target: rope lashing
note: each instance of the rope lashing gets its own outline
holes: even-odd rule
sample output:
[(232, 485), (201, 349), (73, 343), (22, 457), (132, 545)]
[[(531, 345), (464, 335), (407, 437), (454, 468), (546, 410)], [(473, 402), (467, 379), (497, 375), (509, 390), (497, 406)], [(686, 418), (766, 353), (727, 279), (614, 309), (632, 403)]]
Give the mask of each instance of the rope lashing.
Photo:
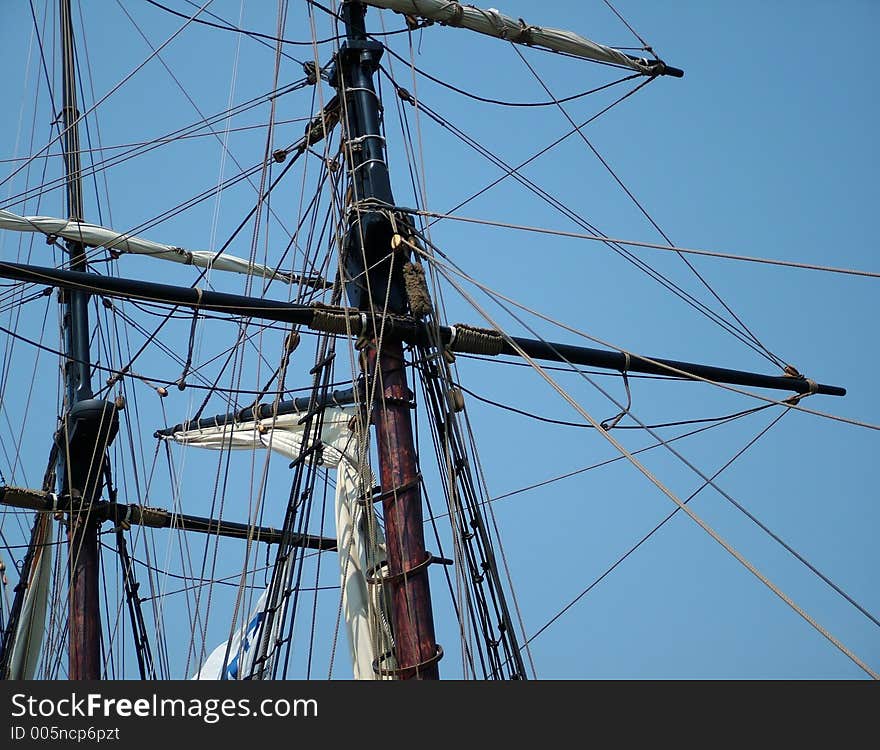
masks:
[(504, 349), (505, 340), (501, 334), (493, 329), (482, 328), (459, 323), (451, 327), (451, 338), (447, 346), (450, 351), (495, 356), (501, 354)]
[(500, 38), (508, 41), (531, 45), (533, 41), (532, 32), (536, 27), (525, 22), (522, 18), (518, 19), (520, 25), (518, 29), (512, 29), (506, 26), (501, 20), (500, 14), (496, 11), (489, 10), (490, 14)]
[[(172, 247), (171, 251), (182, 258), (183, 265), (193, 265), (194, 261), (194, 256), (192, 252), (180, 247)], [(120, 257), (122, 252), (131, 252), (125, 250), (119, 251), (111, 248), (107, 250), (116, 258)]]
[(507, 30), (503, 22), (503, 18), (500, 12), (497, 9), (492, 8), (482, 11), (482, 13), (490, 22), (501, 39), (507, 39)]
[(310, 329), (333, 334), (346, 334), (350, 332), (356, 334), (363, 334), (367, 328), (367, 315), (360, 311), (334, 306), (327, 306), (320, 303), (313, 303), (314, 311), (312, 321), (307, 325)]
[(131, 505), (130, 509), (132, 512), (132, 518), (141, 525), (150, 527), (159, 528), (164, 527), (168, 518), (168, 511), (164, 509), (146, 506)]
[(519, 20), (520, 28), (516, 34), (516, 36), (511, 35), (510, 38), (514, 41), (527, 45), (531, 45), (533, 42), (532, 32), (536, 27), (527, 23), (521, 17)]
[[(121, 519), (115, 517), (116, 524), (111, 531), (116, 532), (129, 530), (131, 527), (132, 505), (126, 505), (126, 511), (125, 516)], [(114, 509), (115, 510), (119, 509), (117, 505)]]
[(783, 403), (790, 404), (796, 406), (798, 405), (801, 399), (813, 395), (818, 392), (819, 386), (817, 382), (809, 378), (804, 377), (798, 373), (796, 377), (802, 379), (807, 383), (808, 389), (806, 393), (796, 393), (789, 397), (784, 399)]
[(460, 27), (464, 18), (464, 9), (460, 2), (450, 2), (445, 9), (451, 12), (450, 17), (444, 21), (439, 23), (443, 24), (455, 27)]

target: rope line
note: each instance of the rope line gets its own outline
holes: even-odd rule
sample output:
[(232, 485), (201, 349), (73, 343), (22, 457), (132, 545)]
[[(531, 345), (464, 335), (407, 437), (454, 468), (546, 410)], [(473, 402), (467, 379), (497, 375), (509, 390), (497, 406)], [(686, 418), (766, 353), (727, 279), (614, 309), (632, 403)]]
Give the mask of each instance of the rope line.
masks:
[[(718, 544), (796, 613), (801, 617), (836, 648), (873, 679), (880, 680), (880, 674), (877, 673), (794, 601), (688, 506), (617, 440), (611, 432), (602, 429), (600, 423), (576, 401), (532, 358), (511, 339), (507, 336), (508, 344), (518, 351), (519, 355), (531, 364), (535, 371), (547, 382), (550, 387), (585, 419), (647, 479), (683, 511)], [(453, 279), (447, 276), (448, 280), (471, 305), (498, 331), (503, 331), (487, 312)]]
[(470, 217), (465, 217), (448, 213), (439, 213), (425, 210), (395, 207), (396, 210), (427, 217), (542, 234), (583, 240), (614, 243), (629, 246), (660, 250), (762, 264), (873, 278), (880, 278), (880, 272), (830, 266), (736, 254), (718, 251), (682, 247), (669, 244), (660, 244), (641, 241), (607, 237), (600, 235), (559, 230)]

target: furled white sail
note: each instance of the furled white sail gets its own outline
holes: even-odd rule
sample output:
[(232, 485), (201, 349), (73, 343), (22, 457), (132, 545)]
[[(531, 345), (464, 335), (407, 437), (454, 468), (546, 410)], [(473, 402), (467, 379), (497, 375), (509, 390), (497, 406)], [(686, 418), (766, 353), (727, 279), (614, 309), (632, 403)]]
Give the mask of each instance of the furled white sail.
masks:
[(80, 242), (87, 246), (106, 248), (121, 253), (141, 254), (173, 262), (205, 268), (226, 271), (268, 279), (275, 279), (288, 283), (296, 282), (297, 277), (242, 258), (224, 253), (218, 254), (210, 251), (198, 250), (192, 251), (117, 232), (111, 229), (88, 223), (42, 216), (22, 216), (0, 209), (0, 229), (22, 232), (35, 232)]
[(37, 526), (34, 537), (34, 554), (27, 582), (27, 588), (9, 660), (8, 679), (29, 680), (34, 678), (41, 651), (52, 570), (51, 537), (53, 526), (51, 513), (38, 513), (35, 522)]
[[(366, 447), (350, 427), (356, 407), (326, 407), (321, 437), (323, 466), (337, 469), (335, 500), (338, 550), (344, 615), (355, 679), (376, 679), (372, 660), (390, 650), (391, 636), (376, 586), (368, 586), (365, 573), (381, 562), (384, 540), (373, 516), (373, 506), (358, 503), (364, 490), (373, 487), (373, 477), (365, 467)], [(304, 426), (299, 424), (302, 414), (289, 414), (258, 422), (243, 422), (217, 427), (176, 432), (170, 437), (176, 442), (209, 449), (232, 449), (249, 450), (266, 447), (294, 459), (301, 453)], [(258, 638), (263, 637), (261, 625), (267, 596), (264, 591), (248, 618), (228, 642), (221, 643), (210, 655), (193, 679), (241, 679), (250, 674)], [(269, 642), (274, 643), (276, 634), (271, 633)], [(275, 622), (280, 623), (284, 618), (276, 617)]]
[(453, 26), (460, 26), (481, 33), (513, 42), (517, 42), (579, 57), (626, 67), (649, 75), (652, 67), (610, 47), (592, 41), (573, 32), (531, 25), (503, 14), (494, 8), (486, 9), (447, 0), (364, 0), (369, 5), (429, 19)]

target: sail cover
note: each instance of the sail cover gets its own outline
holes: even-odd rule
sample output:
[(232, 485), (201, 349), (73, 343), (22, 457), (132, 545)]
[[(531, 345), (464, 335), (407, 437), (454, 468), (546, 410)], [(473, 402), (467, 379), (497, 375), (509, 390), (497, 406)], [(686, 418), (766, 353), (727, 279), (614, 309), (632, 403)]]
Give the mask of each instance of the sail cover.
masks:
[(148, 255), (155, 258), (198, 267), (226, 271), (268, 279), (276, 279), (289, 284), (297, 281), (298, 277), (231, 255), (202, 250), (193, 251), (117, 232), (111, 229), (88, 223), (42, 216), (21, 216), (5, 210), (0, 210), (0, 229), (22, 232), (35, 232), (79, 242), (87, 246), (102, 247), (121, 253), (130, 253)]
[(484, 9), (447, 0), (364, 0), (369, 5), (429, 19), (453, 26), (460, 26), (481, 33), (503, 39), (572, 55), (578, 57), (625, 67), (650, 76), (653, 68), (645, 61), (635, 59), (617, 50), (595, 42), (569, 31), (530, 25), (519, 19), (514, 19), (503, 14), (494, 8)]
[[(373, 506), (358, 503), (364, 489), (373, 487), (373, 476), (365, 465), (367, 452), (364, 444), (349, 427), (357, 411), (355, 406), (340, 407), (334, 406), (325, 408), (321, 437), (323, 466), (336, 469), (335, 509), (343, 609), (355, 679), (377, 679), (372, 662), (380, 654), (390, 651), (391, 637), (388, 618), (377, 591), (380, 587), (367, 585), (365, 573), (383, 561), (384, 540), (373, 516)], [(170, 439), (183, 444), (210, 449), (252, 450), (265, 447), (292, 459), (301, 454), (304, 425), (299, 424), (302, 414), (294, 413), (256, 422), (242, 422), (210, 428), (175, 432)], [(262, 626), (268, 592), (263, 592), (248, 618), (228, 641), (222, 643), (211, 653), (193, 679), (243, 679), (250, 675), (259, 640), (265, 637)], [(284, 618), (276, 616), (272, 630), (279, 628)], [(277, 633), (269, 633), (270, 643), (274, 643)]]

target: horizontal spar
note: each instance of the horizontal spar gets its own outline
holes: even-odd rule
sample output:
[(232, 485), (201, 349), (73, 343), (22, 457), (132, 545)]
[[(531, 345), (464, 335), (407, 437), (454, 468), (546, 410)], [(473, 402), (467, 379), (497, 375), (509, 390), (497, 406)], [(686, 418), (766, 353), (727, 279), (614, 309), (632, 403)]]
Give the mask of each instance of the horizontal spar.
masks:
[[(605, 369), (686, 378), (690, 376), (719, 383), (794, 392), (800, 394), (814, 393), (837, 396), (846, 396), (846, 388), (818, 383), (804, 377), (774, 376), (669, 359), (649, 357), (619, 352), (512, 337), (512, 341), (528, 355), (537, 359), (562, 362)], [(520, 355), (516, 348), (505, 342), (505, 354)]]
[[(120, 527), (139, 525), (155, 528), (168, 528), (274, 544), (281, 543), (284, 532), (273, 527), (257, 526), (229, 521), (173, 512), (160, 508), (131, 504), (100, 502), (90, 506), (89, 512), (104, 521), (113, 521)], [(42, 512), (77, 512), (81, 509), (68, 498), (53, 493), (25, 488), (0, 486), (0, 504)], [(292, 546), (332, 552), (338, 548), (336, 539), (304, 534), (292, 534), (291, 539)]]
[[(370, 334), (373, 317), (388, 337), (396, 337), (409, 343), (430, 344), (429, 327), (423, 322), (397, 316), (369, 315), (362, 311), (349, 308), (308, 305), (107, 276), (0, 261), (0, 277), (39, 284), (87, 291), (92, 294), (149, 301), (307, 326), (314, 330), (334, 334)], [(818, 383), (802, 376), (774, 376), (682, 361), (516, 337), (505, 337), (499, 332), (459, 324), (439, 327), (440, 343), (454, 352), (481, 354), (520, 356), (520, 350), (532, 358), (614, 370), (709, 380), (713, 382), (806, 394), (811, 393), (838, 396), (846, 395), (845, 388)]]
[(346, 406), (356, 402), (355, 388), (336, 390), (312, 404), (309, 395), (277, 403), (267, 403), (247, 407), (220, 415), (200, 419), (196, 421), (180, 423), (172, 427), (158, 430), (154, 433), (154, 437), (170, 437), (179, 432), (184, 432), (195, 429), (207, 429), (253, 421), (270, 420), (283, 415), (307, 413), (308, 408), (321, 409), (330, 406)]
[(121, 277), (100, 276), (96, 274), (0, 261), (0, 277), (31, 283), (84, 291), (91, 294), (169, 304), (291, 323), (306, 324), (310, 322), (314, 314), (313, 306), (199, 289), (195, 287), (185, 287), (149, 282)]
[[(161, 511), (165, 514), (161, 527), (220, 536), (270, 544), (280, 544), (283, 539), (283, 531), (274, 527), (252, 526), (248, 524), (184, 514)], [(305, 534), (293, 533), (290, 538), (290, 546), (323, 551), (337, 551), (337, 543), (335, 539)], [(140, 506), (128, 506), (135, 508)]]

